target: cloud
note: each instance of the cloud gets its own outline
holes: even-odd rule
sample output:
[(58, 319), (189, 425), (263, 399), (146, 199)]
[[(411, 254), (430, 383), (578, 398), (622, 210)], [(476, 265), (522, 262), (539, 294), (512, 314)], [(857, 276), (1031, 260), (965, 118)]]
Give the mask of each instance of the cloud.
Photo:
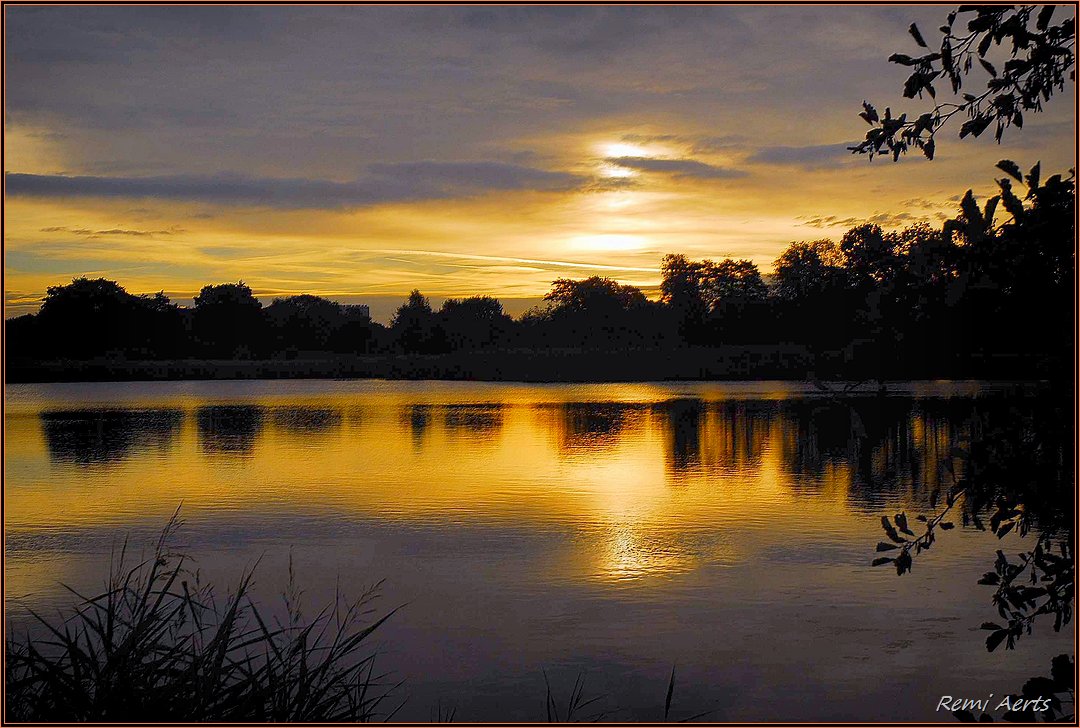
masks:
[(365, 254), (385, 254), (415, 257), (430, 257), (454, 259), (460, 260), (523, 264), (538, 266), (542, 269), (553, 269), (570, 268), (593, 271), (613, 271), (654, 273), (657, 269), (650, 267), (646, 267), (604, 264), (589, 262), (576, 262), (552, 259), (474, 254), (454, 252), (407, 249), (374, 249), (365, 251)]
[(858, 142), (843, 142), (830, 144), (799, 146), (774, 146), (762, 147), (748, 158), (749, 162), (802, 167), (808, 169), (815, 168), (838, 166), (843, 164), (853, 155), (846, 147), (853, 146)]
[(610, 177), (598, 176), (581, 189), (587, 193), (597, 193), (622, 191), (636, 189), (642, 187), (641, 182), (633, 177)]
[(621, 138), (624, 142), (640, 144), (661, 143), (678, 145), (687, 148), (691, 154), (708, 154), (738, 146), (746, 142), (746, 137), (739, 135), (725, 135), (721, 136), (709, 135), (654, 134), (625, 134)]
[(721, 167), (690, 159), (671, 159), (644, 157), (614, 157), (605, 159), (609, 163), (638, 171), (662, 173), (669, 174), (677, 178), (718, 179), (727, 179), (744, 177), (748, 174), (744, 171)]
[(930, 223), (932, 219), (943, 220), (948, 217), (939, 212), (932, 218), (926, 215), (917, 215), (907, 212), (894, 213), (878, 212), (866, 217), (851, 217), (841, 218), (834, 216), (800, 217), (802, 225), (821, 229), (826, 228), (843, 228), (848, 229), (865, 224), (871, 224), (880, 226), (884, 228), (897, 228), (922, 223)]
[(97, 238), (115, 236), (143, 237), (166, 236), (174, 235), (184, 231), (178, 228), (166, 230), (149, 230), (123, 229), (119, 228), (96, 230), (85, 228), (73, 228), (65, 226), (51, 226), (40, 229), (45, 233), (57, 233), (61, 232), (88, 238)]
[(349, 182), (301, 178), (269, 178), (233, 174), (130, 177), (78, 176), (5, 173), (7, 194), (16, 196), (153, 198), (263, 207), (324, 209), (361, 206), (392, 202), (465, 197), (493, 190), (559, 191), (581, 187), (587, 180), (576, 175), (496, 162), (423, 162), (370, 165), (365, 177)]

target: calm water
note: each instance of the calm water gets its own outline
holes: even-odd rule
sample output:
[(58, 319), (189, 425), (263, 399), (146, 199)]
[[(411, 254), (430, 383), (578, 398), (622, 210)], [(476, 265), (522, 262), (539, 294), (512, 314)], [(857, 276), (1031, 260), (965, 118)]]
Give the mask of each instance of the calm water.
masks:
[[(926, 494), (944, 473), (944, 461), (968, 414), (989, 387), (972, 384), (918, 384), (841, 404), (805, 386), (781, 383), (556, 385), (296, 381), (288, 382), (194, 382), (7, 386), (5, 422), (5, 595), (11, 627), (26, 609), (68, 605), (59, 581), (90, 590), (104, 581), (109, 548), (126, 535), (147, 543), (182, 501), (186, 523), (177, 540), (215, 584), (228, 585), (259, 557), (256, 591), (269, 602), (283, 590), (290, 550), (309, 606), (322, 606), (339, 580), (347, 592), (383, 578), (382, 606), (407, 605), (381, 632), (382, 666), (406, 681), (403, 719), (430, 719), (436, 705), (456, 707), (458, 720), (543, 720), (545, 669), (556, 692), (565, 695), (583, 670), (587, 696), (602, 694), (615, 719), (658, 720), (672, 664), (678, 669), (673, 718), (710, 710), (710, 720), (953, 720), (933, 711), (941, 694), (976, 697), (1013, 692), (1071, 645), (1072, 634), (1039, 629), (1014, 652), (986, 654), (978, 624), (994, 617), (989, 590), (975, 582), (992, 564), (997, 539), (960, 527), (940, 537), (936, 550), (920, 556), (911, 575), (869, 566), (883, 513), (926, 512)], [(1010, 535), (1006, 549), (1025, 545)], [(852, 431), (868, 434), (860, 447)]]

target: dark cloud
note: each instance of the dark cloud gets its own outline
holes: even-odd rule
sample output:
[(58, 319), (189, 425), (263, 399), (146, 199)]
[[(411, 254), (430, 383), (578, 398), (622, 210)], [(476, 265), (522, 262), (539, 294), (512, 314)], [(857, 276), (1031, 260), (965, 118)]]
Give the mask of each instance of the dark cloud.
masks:
[(582, 188), (583, 192), (591, 193), (596, 192), (608, 192), (633, 189), (641, 187), (640, 182), (631, 177), (605, 177), (601, 176), (595, 178), (588, 184)]
[(671, 8), (639, 6), (633, 13), (619, 7), (585, 6), (566, 7), (541, 5), (506, 7), (471, 7), (438, 12), (428, 12), (413, 21), (431, 27), (438, 22), (441, 31), (454, 26), (482, 34), (495, 42), (530, 46), (546, 52), (565, 54), (579, 54), (585, 57), (608, 57), (614, 53), (639, 47), (642, 43), (659, 42), (671, 32), (693, 27), (713, 14), (708, 9), (685, 7)]
[(771, 146), (761, 148), (749, 157), (749, 162), (796, 166), (807, 168), (814, 168), (838, 166), (847, 162), (853, 157), (848, 147), (853, 146), (858, 142), (843, 142), (831, 144), (799, 146)]
[(176, 228), (166, 230), (151, 230), (123, 229), (119, 228), (96, 230), (85, 228), (73, 228), (65, 226), (42, 227), (41, 232), (50, 233), (65, 233), (88, 238), (97, 238), (115, 236), (146, 237), (165, 236), (176, 235), (184, 230)]
[(933, 210), (940, 207), (942, 203), (924, 198), (911, 198), (901, 202), (899, 206), (910, 208), (915, 208), (929, 210)]
[(544, 191), (567, 190), (582, 186), (587, 180), (576, 175), (496, 162), (411, 162), (372, 165), (364, 178), (349, 182), (295, 178), (264, 178), (241, 175), (183, 175), (140, 177), (73, 176), (5, 173), (7, 194), (46, 197), (102, 197), (153, 198), (263, 207), (294, 208), (328, 208), (351, 207), (391, 202), (462, 197), (493, 190), (529, 190)]
[(880, 226), (884, 228), (894, 228), (903, 227), (920, 223), (930, 223), (934, 218), (941, 222), (948, 217), (939, 212), (932, 218), (926, 215), (918, 215), (907, 212), (893, 213), (879, 212), (867, 217), (851, 217), (841, 218), (834, 216), (800, 217), (801, 224), (806, 226), (820, 229), (827, 228), (841, 228), (848, 229), (865, 224), (871, 224)]
[(630, 169), (647, 172), (653, 172), (669, 174), (677, 178), (718, 179), (727, 179), (744, 177), (748, 174), (744, 171), (726, 168), (708, 164), (693, 159), (669, 159), (645, 157), (615, 157), (606, 159), (607, 162)]
[[(788, 143), (791, 128), (847, 128), (858, 134), (858, 101), (880, 91), (890, 49), (906, 39), (909, 22), (935, 28), (941, 8), (665, 6), (66, 6), (10, 6), (5, 13), (5, 113), (9, 127), (67, 135), (51, 142), (71, 174), (111, 176), (205, 174), (237, 169), (250, 175), (348, 179), (370, 162), (488, 157), (492, 144), (508, 149), (566, 132), (602, 128), (617, 133), (659, 129), (684, 135), (669, 140), (691, 157), (731, 148), (731, 130), (749, 137), (736, 145), (782, 163), (807, 163), (813, 148), (768, 147)], [(1040, 142), (1071, 150), (1068, 98), (1052, 110), (1061, 126)], [(1039, 125), (1051, 120), (1040, 115), (1010, 139), (1035, 141)], [(42, 173), (53, 169), (11, 167), (13, 171)], [(633, 126), (614, 128), (616, 118)]]

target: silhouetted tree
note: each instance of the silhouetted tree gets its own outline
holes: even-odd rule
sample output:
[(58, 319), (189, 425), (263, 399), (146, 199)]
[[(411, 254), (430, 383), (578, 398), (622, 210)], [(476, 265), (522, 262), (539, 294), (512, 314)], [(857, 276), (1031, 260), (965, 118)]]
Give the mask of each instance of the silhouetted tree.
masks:
[(553, 282), (551, 290), (543, 298), (551, 302), (557, 311), (576, 314), (586, 314), (592, 316), (603, 316), (607, 314), (643, 307), (648, 302), (643, 293), (634, 286), (620, 284), (609, 278), (595, 276), (583, 280), (559, 279)]
[(319, 296), (307, 295), (297, 295), (274, 300), (265, 310), (265, 315), (270, 327), (274, 349), (291, 355), (299, 351), (366, 352), (369, 348), (373, 338), (371, 323), (364, 307), (344, 305)]
[(947, 234), (924, 223), (920, 223), (889, 235), (894, 253), (898, 256), (889, 283), (889, 290), (884, 300), (884, 314), (894, 327), (892, 333), (903, 352), (903, 361), (911, 370), (912, 376), (924, 376), (933, 371), (945, 373), (944, 363), (953, 361), (961, 351), (960, 333), (967, 326), (955, 304), (963, 293), (963, 286), (958, 277), (963, 250), (951, 242)]
[(710, 338), (712, 343), (745, 343), (763, 338), (767, 340), (771, 333), (762, 327), (769, 324), (768, 300), (768, 290), (756, 265), (748, 260), (734, 260), (729, 258), (716, 263), (708, 259), (700, 263), (701, 295), (710, 314), (712, 329)]
[(462, 299), (449, 299), (445, 301), (439, 313), (439, 322), (445, 336), (446, 343), (449, 348), (471, 350), (489, 347), (506, 342), (513, 321), (504, 313), (502, 305), (497, 299), (486, 296), (475, 296)]
[(409, 295), (404, 304), (398, 308), (392, 320), (391, 327), (397, 345), (404, 353), (431, 353), (440, 347), (442, 341), (437, 341), (435, 315), (427, 298), (418, 290), (414, 289)]
[(844, 256), (834, 241), (824, 239), (810, 242), (792, 242), (776, 260), (774, 264), (774, 293), (780, 300), (794, 302), (804, 302), (821, 295), (833, 288), (843, 285), (843, 272)]
[[(808, 345), (818, 358), (842, 348), (856, 336), (856, 320), (861, 301), (851, 288), (844, 254), (836, 243), (830, 240), (819, 240), (810, 242), (794, 242), (775, 260), (774, 271), (773, 298), (778, 340)], [(819, 366), (820, 374), (825, 374), (823, 361)]]
[(865, 290), (889, 283), (897, 263), (894, 237), (886, 235), (878, 225), (864, 224), (851, 229), (841, 238), (839, 247), (844, 257), (844, 266), (850, 276), (850, 282), (856, 289)]
[(715, 311), (725, 306), (763, 300), (767, 297), (767, 288), (756, 265), (748, 260), (734, 260), (729, 258), (717, 263), (707, 260), (703, 264), (702, 286), (704, 297), (710, 310)]
[(108, 354), (143, 357), (167, 356), (175, 354), (182, 346), (184, 331), (178, 308), (161, 293), (145, 296), (132, 295), (116, 282), (103, 279), (75, 278), (71, 284), (49, 287), (36, 322), (24, 326), (24, 332), (31, 340), (27, 343), (42, 356), (55, 356), (83, 359)]
[(717, 263), (711, 260), (691, 261), (683, 255), (667, 255), (662, 261), (661, 301), (666, 304), (669, 315), (683, 340), (690, 344), (744, 343), (770, 336), (762, 327), (769, 318), (768, 288), (755, 264), (748, 260), (725, 259)]
[(667, 305), (676, 323), (680, 335), (687, 343), (697, 343), (701, 338), (708, 309), (702, 290), (702, 281), (703, 273), (701, 264), (690, 260), (683, 254), (668, 254), (661, 261), (661, 301)]
[(551, 305), (545, 317), (553, 341), (559, 345), (592, 348), (618, 348), (630, 346), (640, 346), (653, 336), (655, 330), (652, 306), (642, 291), (633, 286), (620, 284), (609, 278), (595, 276), (583, 280), (557, 279), (544, 299)]
[(209, 356), (229, 358), (251, 358), (262, 343), (264, 332), (262, 307), (248, 286), (241, 282), (204, 286), (194, 300), (194, 332), (203, 352)]
[[(1026, 355), (1042, 357), (1048, 368), (1042, 375), (1067, 376), (1074, 339), (1072, 312), (1075, 301), (1072, 285), (1075, 268), (1074, 250), (1075, 221), (1074, 175), (1054, 175), (1042, 181), (1038, 164), (1024, 177), (1014, 163), (1005, 159), (997, 165), (1010, 176), (998, 180), (1001, 194), (990, 198), (981, 211), (970, 190), (963, 199), (961, 216), (946, 222), (943, 230), (957, 240), (964, 252), (959, 272), (965, 288), (958, 303), (969, 326), (970, 346), (983, 360)], [(1023, 200), (1013, 190), (1013, 180), (1027, 185)], [(1003, 209), (1004, 221), (996, 222), (998, 201)]]

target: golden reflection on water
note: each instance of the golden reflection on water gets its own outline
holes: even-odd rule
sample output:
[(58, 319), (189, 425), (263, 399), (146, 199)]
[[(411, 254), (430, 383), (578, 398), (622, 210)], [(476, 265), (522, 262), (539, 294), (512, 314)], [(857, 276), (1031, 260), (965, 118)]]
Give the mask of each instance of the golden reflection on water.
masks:
[(765, 389), (744, 400), (705, 386), (688, 396), (662, 384), (549, 388), (487, 386), (291, 394), (261, 392), (222, 396), (175, 392), (120, 403), (60, 401), (43, 396), (18, 398), (7, 414), (5, 514), (7, 534), (57, 532), (163, 523), (182, 501), (187, 515), (214, 518), (275, 512), (374, 519), (384, 522), (507, 524), (529, 529), (569, 528), (588, 535), (588, 547), (576, 550), (573, 571), (595, 579), (621, 581), (683, 573), (703, 562), (731, 563), (745, 557), (749, 541), (728, 534), (755, 534), (777, 541), (788, 528), (836, 533), (868, 504), (857, 502), (870, 496), (855, 487), (861, 472), (887, 474), (903, 459), (922, 475), (897, 477), (890, 498), (909, 497), (936, 481), (951, 440), (950, 426), (919, 411), (902, 411), (896, 431), (889, 430), (865, 453), (852, 444), (850, 415), (844, 407), (785, 401), (786, 391)]

